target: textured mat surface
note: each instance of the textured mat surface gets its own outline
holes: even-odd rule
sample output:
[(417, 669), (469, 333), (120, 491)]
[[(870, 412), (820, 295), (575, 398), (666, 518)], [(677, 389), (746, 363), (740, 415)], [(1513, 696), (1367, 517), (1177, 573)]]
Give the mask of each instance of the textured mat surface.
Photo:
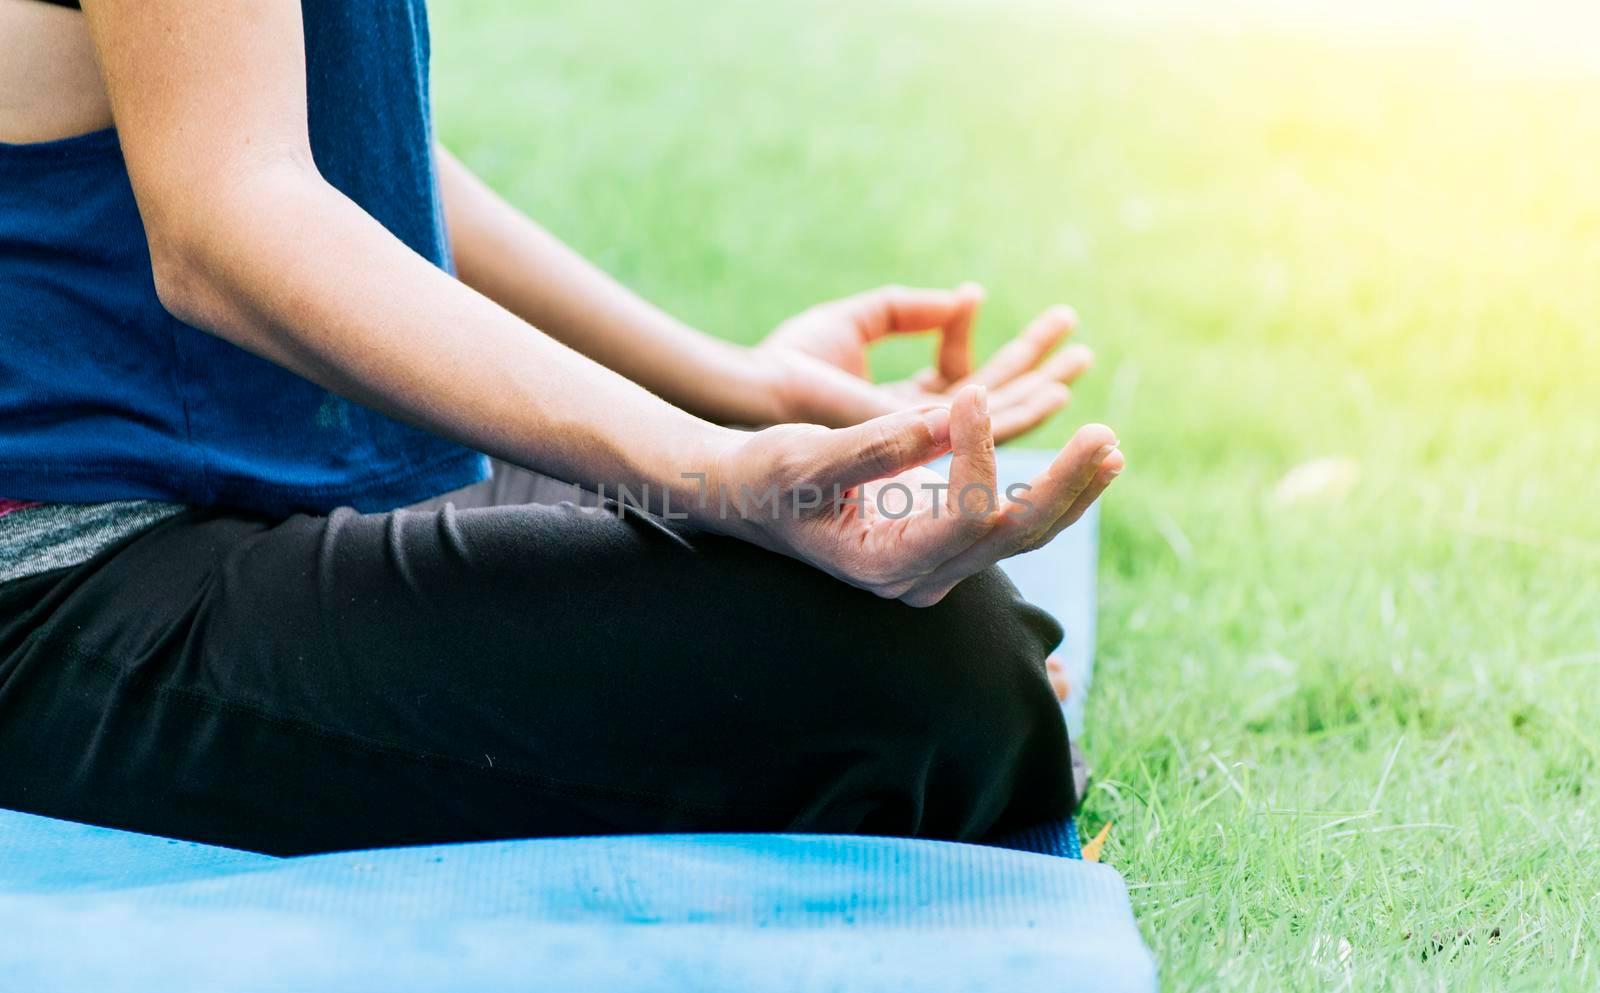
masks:
[[(285, 860), (0, 811), (0, 990), (231, 991), (741, 991), (1092, 991), (1142, 993), (1155, 989), (1154, 968), (1132, 918), (1124, 885), (1113, 869), (1076, 860), (1077, 834), (1071, 822), (1043, 826), (995, 841), (1014, 849), (896, 839), (769, 835), (660, 836), (537, 840), (340, 854)], [(1026, 595), (1056, 613), (1069, 633), (1063, 655), (1080, 704), (1092, 661), (1095, 521), (1087, 518), (1046, 550), (1011, 561), (1007, 569)], [(1041, 463), (1034, 453), (1003, 452), (1005, 480), (1028, 479)]]
[(60, 823), (26, 815), (0, 814), (0, 862), (10, 865), (0, 902), (0, 985), (15, 990), (236, 991), (370, 990), (797, 991), (869, 990), (1146, 991), (1154, 989), (1152, 967), (1133, 922), (1121, 880), (1107, 866), (988, 847), (896, 839), (742, 835), (564, 839), (403, 849), (279, 860), (75, 828), (73, 858), (92, 851), (99, 868), (73, 873), (23, 861), (59, 856)]

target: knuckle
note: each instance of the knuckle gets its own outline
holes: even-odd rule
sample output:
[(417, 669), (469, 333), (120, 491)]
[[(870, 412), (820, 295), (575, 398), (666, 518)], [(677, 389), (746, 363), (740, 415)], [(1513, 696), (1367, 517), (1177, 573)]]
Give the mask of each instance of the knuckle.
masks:
[(1005, 510), (995, 515), (990, 527), (991, 532), (1004, 532), (998, 538), (1006, 547), (1020, 549), (1031, 548), (1036, 541), (1047, 532), (1052, 520), (1036, 508), (1024, 511)]
[(887, 473), (898, 467), (901, 444), (900, 434), (885, 426), (876, 426), (865, 438), (862, 450), (863, 461), (873, 470), (880, 473)]
[(995, 358), (999, 360), (1005, 366), (1028, 363), (1039, 352), (1040, 346), (1037, 342), (1023, 339), (1015, 339), (1003, 346), (996, 354)]
[(766, 469), (770, 480), (786, 488), (808, 481), (818, 472), (819, 462), (810, 437), (817, 432), (827, 430), (803, 425), (784, 425), (772, 429), (772, 443), (767, 454)]
[(811, 321), (831, 322), (843, 319), (850, 319), (854, 317), (860, 302), (858, 297), (848, 297), (815, 305), (804, 312), (804, 316)]
[(996, 529), (1002, 520), (1000, 509), (992, 502), (988, 502), (976, 508), (975, 512), (965, 515), (969, 520), (968, 525), (970, 530), (977, 535), (986, 535)]

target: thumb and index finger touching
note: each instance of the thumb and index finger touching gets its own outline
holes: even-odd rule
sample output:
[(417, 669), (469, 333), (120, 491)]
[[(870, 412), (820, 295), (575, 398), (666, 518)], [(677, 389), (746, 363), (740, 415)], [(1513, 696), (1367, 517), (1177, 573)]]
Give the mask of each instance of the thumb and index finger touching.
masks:
[(966, 282), (952, 289), (929, 289), (890, 285), (850, 298), (848, 305), (865, 340), (871, 342), (892, 334), (941, 332), (935, 375), (946, 384), (958, 382), (972, 373), (972, 330), (985, 293), (978, 283)]

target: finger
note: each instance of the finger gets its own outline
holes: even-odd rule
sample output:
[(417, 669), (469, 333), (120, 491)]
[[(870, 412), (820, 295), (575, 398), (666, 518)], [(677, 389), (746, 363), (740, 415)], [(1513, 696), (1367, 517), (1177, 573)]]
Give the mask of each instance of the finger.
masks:
[(995, 524), (985, 535), (929, 575), (918, 588), (942, 594), (959, 581), (1003, 559), (1036, 546), (1053, 525), (1077, 504), (1079, 496), (1091, 491), (1102, 465), (1115, 450), (1115, 434), (1103, 425), (1091, 424), (1080, 429), (1046, 469), (1023, 489), (1006, 491), (1008, 498)]
[(949, 512), (956, 515), (986, 519), (998, 513), (997, 474), (994, 438), (992, 434), (986, 387), (972, 386), (963, 389), (952, 402), (951, 435), (953, 455), (945, 504)]
[(890, 285), (871, 290), (842, 301), (852, 321), (867, 343), (889, 334), (925, 332), (945, 328), (952, 321), (957, 320), (970, 305), (968, 295), (959, 290), (927, 289)]
[(996, 409), (1014, 405), (1024, 402), (1040, 391), (1051, 388), (1058, 392), (1065, 385), (1051, 378), (1042, 368), (1021, 375), (1000, 386), (992, 388), (993, 401)]
[[(1092, 475), (1090, 482), (1073, 498), (1066, 511), (1040, 536), (1015, 548), (1014, 535), (1003, 534), (999, 528), (994, 528), (989, 534), (999, 536), (999, 540), (985, 540), (981, 538), (964, 552), (951, 559), (901, 596), (901, 600), (912, 606), (923, 607), (936, 604), (964, 579), (1006, 557), (1042, 547), (1079, 519), (1125, 469), (1125, 458), (1120, 451), (1113, 448)], [(1067, 700), (1070, 688), (1060, 661), (1053, 656), (1047, 661), (1051, 682), (1061, 700)]]
[(804, 480), (820, 487), (836, 486), (843, 490), (926, 464), (951, 449), (951, 417), (949, 408), (940, 405), (903, 411), (879, 417), (854, 426), (833, 430), (821, 438), (821, 447), (810, 459)]
[(1085, 345), (1072, 345), (1051, 356), (1037, 370), (1050, 380), (1065, 384), (1073, 383), (1092, 367), (1094, 359), (1093, 351)]
[[(1063, 514), (1067, 512), (1094, 481), (1101, 467), (1116, 450), (1117, 440), (1110, 428), (1099, 424), (1089, 424), (1080, 428), (1047, 468), (1018, 493), (1005, 509), (1008, 522), (1021, 536), (1036, 537), (1043, 534)], [(1026, 543), (1019, 543), (1007, 554), (1012, 554)]]
[(938, 377), (947, 385), (961, 381), (972, 373), (972, 330), (984, 297), (983, 289), (977, 284), (968, 282), (956, 288), (956, 293), (964, 303), (951, 318), (942, 325), (943, 331), (940, 340), (936, 365)]
[(996, 392), (992, 429), (996, 442), (1005, 442), (1035, 428), (1067, 404), (1071, 397), (1071, 389), (1057, 382), (1051, 381), (1039, 374), (1031, 375), (1014, 380), (1012, 384), (1023, 384), (1023, 388), (1012, 390), (1009, 386)]
[(1077, 522), (1094, 502), (1099, 498), (1115, 479), (1126, 470), (1126, 456), (1119, 450), (1113, 450), (1101, 465), (1090, 484), (1077, 496), (1069, 507), (1043, 535), (1030, 544), (1029, 549), (1035, 549), (1047, 544), (1064, 530)]
[(1004, 346), (970, 377), (970, 382), (980, 382), (990, 386), (1000, 385), (1035, 368), (1077, 326), (1077, 314), (1070, 307), (1059, 305), (1047, 310), (1028, 325), (1023, 332)]

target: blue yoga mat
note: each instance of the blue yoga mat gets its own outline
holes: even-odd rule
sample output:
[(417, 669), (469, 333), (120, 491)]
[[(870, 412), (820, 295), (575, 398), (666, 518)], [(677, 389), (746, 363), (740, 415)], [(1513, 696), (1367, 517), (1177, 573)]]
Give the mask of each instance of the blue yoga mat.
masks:
[[(152, 849), (146, 839), (130, 839), (126, 850), (104, 836), (89, 848), (100, 862), (97, 871), (72, 873), (74, 886), (46, 867), (41, 888), (22, 886), (0, 895), (0, 977), (14, 990), (247, 991), (559, 990), (564, 991), (813, 991), (856, 990), (1147, 991), (1153, 989), (1151, 966), (1130, 915), (1122, 882), (1110, 868), (1077, 860), (950, 843), (868, 838), (724, 835), (544, 840), (351, 853), (280, 861)], [(53, 846), (54, 823), (7, 817), (0, 828)], [(160, 882), (162, 857), (172, 858), (173, 880)]]
[[(779, 835), (704, 835), (546, 839), (389, 850), (282, 859), (0, 811), (0, 991), (127, 991), (133, 993), (358, 991), (560, 991), (564, 993), (834, 991), (960, 991), (1146, 993), (1155, 989), (1154, 967), (1135, 927), (1123, 882), (1111, 868), (1073, 858), (1078, 840), (1072, 823), (1044, 825), (985, 846), (902, 839)], [(1057, 614), (1069, 632), (1064, 657), (1080, 702), (1092, 659), (1094, 520), (1088, 517), (1045, 550), (1010, 561), (1007, 571), (1029, 597)], [(1029, 479), (1040, 463), (1037, 453), (1003, 452), (1004, 479)]]

